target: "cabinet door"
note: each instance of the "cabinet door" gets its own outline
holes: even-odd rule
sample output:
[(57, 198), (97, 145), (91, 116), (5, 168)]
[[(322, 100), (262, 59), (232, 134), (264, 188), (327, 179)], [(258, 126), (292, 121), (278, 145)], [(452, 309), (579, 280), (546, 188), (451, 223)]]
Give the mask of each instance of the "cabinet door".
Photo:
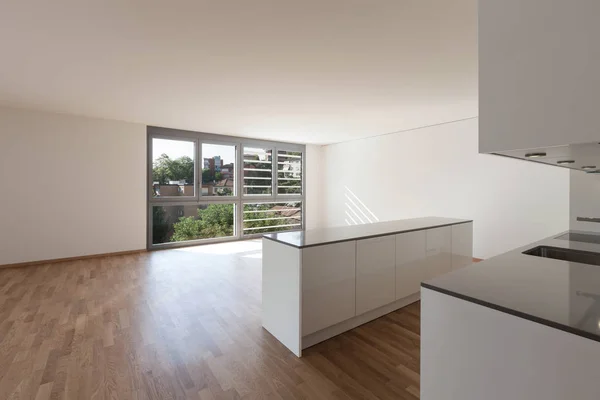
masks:
[(452, 226), (452, 271), (468, 265), (472, 264), (473, 254), (473, 223), (465, 223)]
[(449, 272), (452, 270), (452, 262), (451, 258), (452, 252), (451, 244), (452, 238), (452, 227), (450, 226), (430, 229), (426, 231), (427, 240), (426, 243), (426, 279), (430, 279)]
[(426, 255), (426, 229), (421, 231), (409, 232), (396, 235), (396, 299), (401, 299), (415, 293), (420, 292), (420, 284), (426, 277), (425, 263)]
[(375, 238), (361, 240), (357, 241), (356, 288), (356, 314), (358, 315), (385, 305), (395, 301), (395, 236), (391, 235)]
[(302, 335), (305, 336), (355, 316), (356, 306), (356, 242), (352, 241), (307, 248), (302, 250)]

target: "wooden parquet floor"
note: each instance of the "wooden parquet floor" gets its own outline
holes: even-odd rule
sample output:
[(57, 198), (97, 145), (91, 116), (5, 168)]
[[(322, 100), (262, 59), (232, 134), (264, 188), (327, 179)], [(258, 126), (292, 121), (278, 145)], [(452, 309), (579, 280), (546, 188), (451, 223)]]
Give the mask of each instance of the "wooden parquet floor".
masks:
[(419, 399), (419, 307), (417, 303), (308, 349), (302, 359), (297, 359), (261, 327), (261, 262), (260, 241), (250, 241), (215, 245), (0, 270), (0, 399), (195, 399)]

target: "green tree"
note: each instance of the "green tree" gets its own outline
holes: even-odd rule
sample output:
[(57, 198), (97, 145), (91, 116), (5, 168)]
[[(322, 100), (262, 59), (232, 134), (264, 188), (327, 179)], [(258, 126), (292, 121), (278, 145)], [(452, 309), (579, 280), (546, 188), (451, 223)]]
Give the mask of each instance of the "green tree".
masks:
[[(231, 204), (210, 204), (204, 209), (198, 208), (197, 217), (181, 217), (178, 222), (173, 224), (173, 234), (171, 238), (172, 242), (212, 238), (233, 236), (234, 232), (234, 209)], [(270, 220), (269, 218), (282, 215), (277, 213), (272, 212), (272, 206), (267, 204), (244, 205), (244, 211), (254, 211), (250, 214), (252, 219), (244, 221), (244, 228), (262, 228), (260, 229), (254, 229), (248, 232), (254, 234), (287, 230), (289, 227), (272, 228), (272, 226), (299, 223), (299, 216), (292, 216), (286, 219), (280, 219)], [(289, 203), (289, 208), (296, 208), (300, 205), (296, 203)]]
[(197, 217), (181, 217), (173, 226), (174, 233), (170, 241), (181, 241), (201, 239), (220, 237), (233, 236), (234, 232), (234, 213), (232, 204), (210, 204), (204, 209), (198, 208), (197, 213)]
[(214, 173), (209, 169), (203, 169), (202, 174), (202, 182), (205, 183), (213, 182), (215, 179)]
[(163, 154), (153, 162), (153, 181), (162, 184), (168, 184), (169, 181), (184, 181), (187, 183), (194, 183), (194, 162), (189, 156), (183, 156), (176, 159), (171, 159), (167, 154)]

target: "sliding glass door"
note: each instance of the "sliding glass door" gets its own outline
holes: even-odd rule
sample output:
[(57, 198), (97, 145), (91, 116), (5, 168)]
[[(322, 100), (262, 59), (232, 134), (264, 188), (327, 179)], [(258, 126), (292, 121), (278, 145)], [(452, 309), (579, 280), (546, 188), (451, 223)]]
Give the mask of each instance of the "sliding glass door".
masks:
[(148, 248), (162, 248), (258, 237), (264, 233), (303, 229), (305, 145), (266, 141), (153, 127), (148, 127)]

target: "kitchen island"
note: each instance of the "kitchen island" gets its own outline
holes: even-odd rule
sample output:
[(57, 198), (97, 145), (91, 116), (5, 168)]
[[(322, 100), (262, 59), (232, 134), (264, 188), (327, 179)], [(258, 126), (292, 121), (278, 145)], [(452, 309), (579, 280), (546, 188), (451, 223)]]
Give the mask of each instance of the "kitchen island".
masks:
[[(600, 400), (600, 266), (566, 260), (597, 262), (600, 251), (600, 235), (572, 231), (556, 235), (440, 277), (422, 283), (421, 300), (421, 398), (425, 400), (449, 399), (474, 400), (562, 400), (567, 399)], [(559, 259), (540, 257), (544, 255), (564, 258)]]
[(262, 307), (263, 327), (299, 357), (306, 348), (414, 302), (420, 298), (420, 282), (472, 264), (472, 220), (431, 217), (420, 218), (305, 231), (267, 234), (263, 238), (263, 256)]

